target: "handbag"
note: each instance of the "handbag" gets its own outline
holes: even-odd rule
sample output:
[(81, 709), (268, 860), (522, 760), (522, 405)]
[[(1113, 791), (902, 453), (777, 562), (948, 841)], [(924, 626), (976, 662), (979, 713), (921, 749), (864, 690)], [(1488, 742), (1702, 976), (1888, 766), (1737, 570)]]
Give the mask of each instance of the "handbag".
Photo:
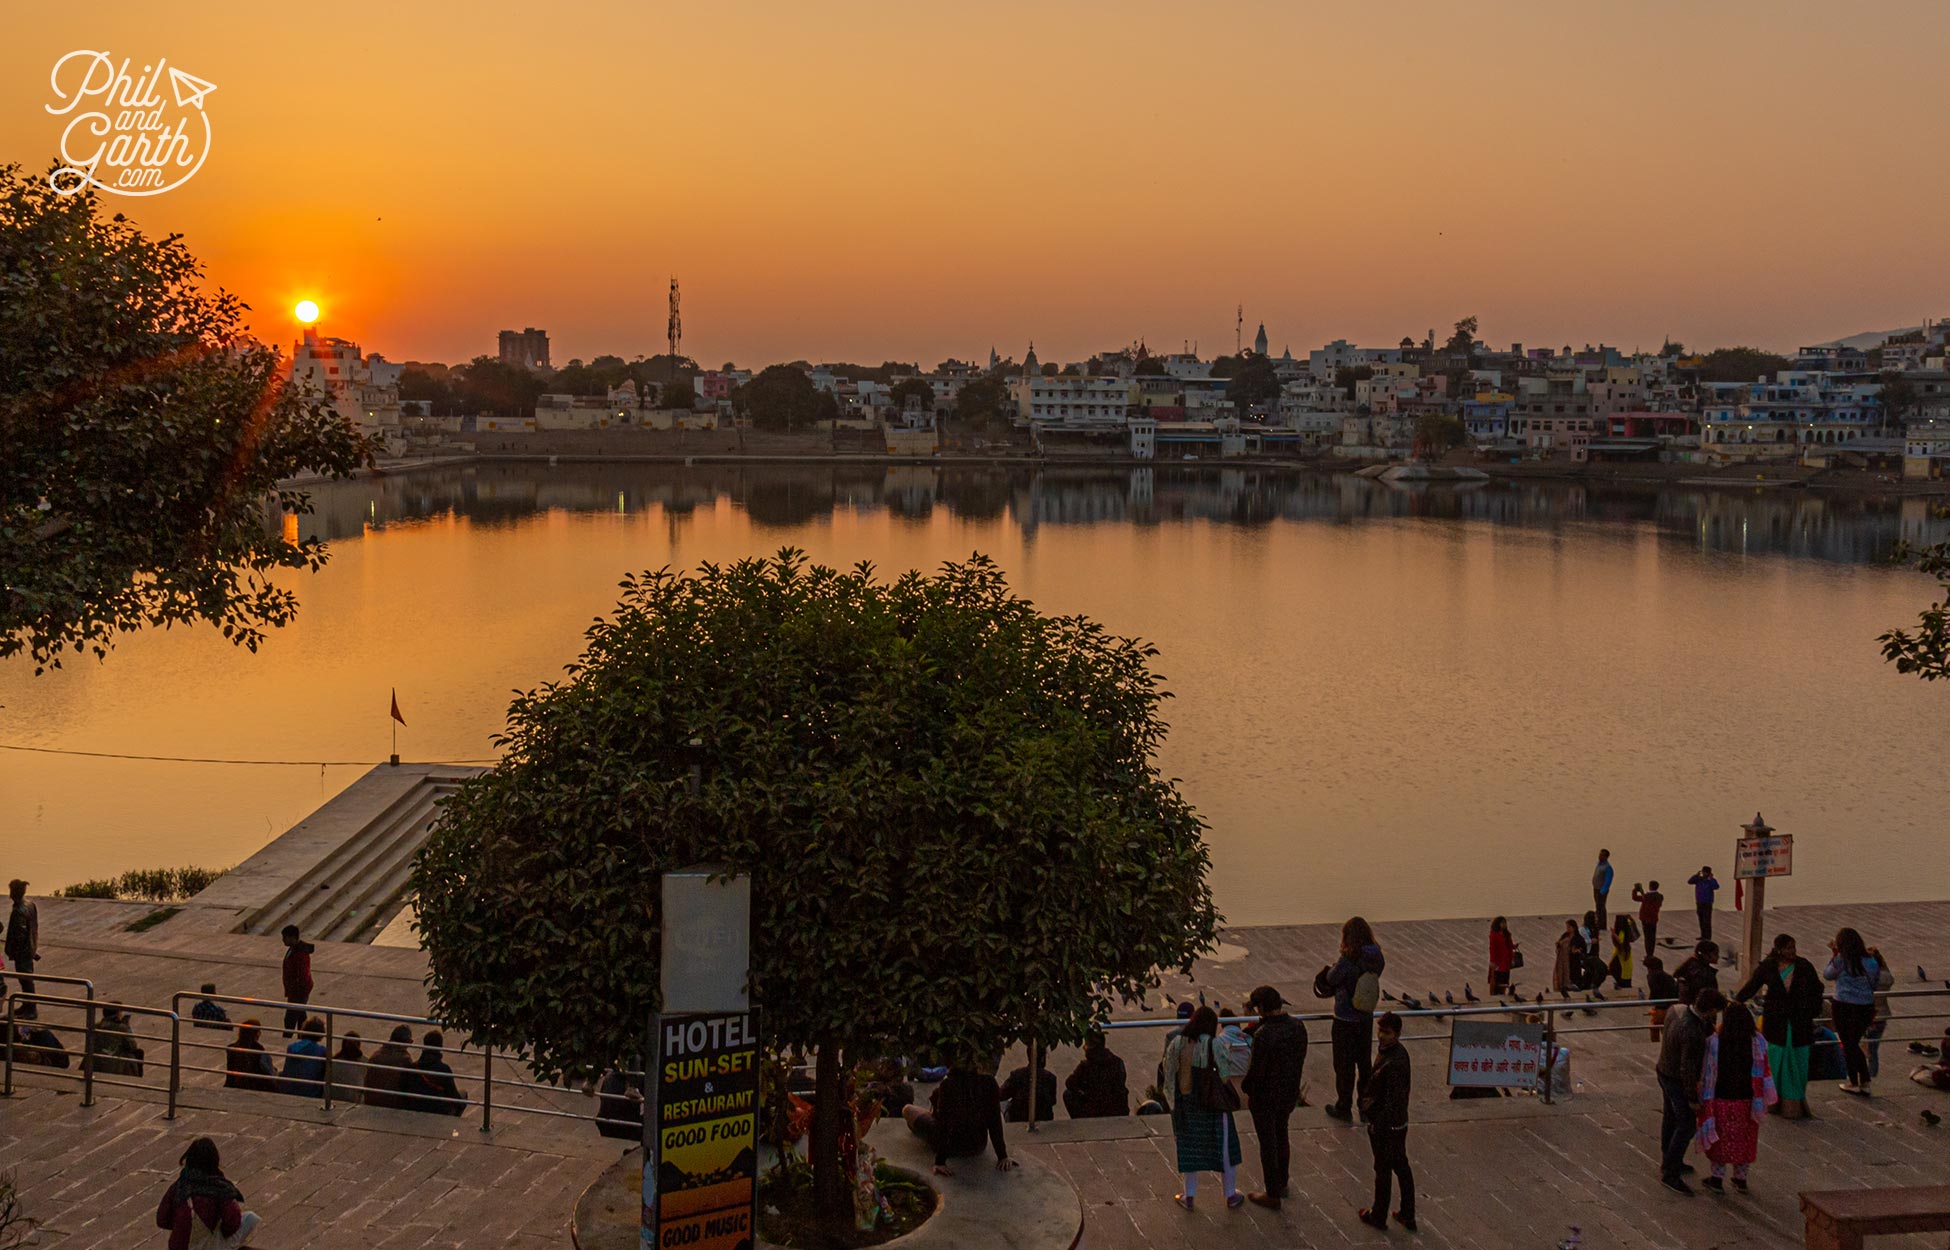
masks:
[(1194, 1066), (1192, 1071), (1193, 1099), (1200, 1108), (1213, 1112), (1230, 1113), (1240, 1108), (1240, 1095), (1217, 1070), (1212, 1040), (1207, 1038), (1207, 1065), (1203, 1068)]
[(1512, 970), (1518, 969), (1525, 966), (1524, 956), (1521, 949), (1513, 949), (1510, 964)]

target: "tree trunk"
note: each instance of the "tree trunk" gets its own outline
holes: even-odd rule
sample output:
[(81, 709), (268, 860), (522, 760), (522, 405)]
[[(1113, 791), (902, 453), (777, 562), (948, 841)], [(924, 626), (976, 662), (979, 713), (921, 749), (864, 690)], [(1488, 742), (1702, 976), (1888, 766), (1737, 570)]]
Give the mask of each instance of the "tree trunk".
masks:
[(815, 1074), (815, 1105), (809, 1145), (813, 1170), (814, 1196), (817, 1209), (826, 1218), (851, 1222), (852, 1214), (851, 1186), (841, 1167), (840, 1142), (848, 1110), (843, 1101), (842, 1060), (837, 1042), (825, 1038), (817, 1047)]

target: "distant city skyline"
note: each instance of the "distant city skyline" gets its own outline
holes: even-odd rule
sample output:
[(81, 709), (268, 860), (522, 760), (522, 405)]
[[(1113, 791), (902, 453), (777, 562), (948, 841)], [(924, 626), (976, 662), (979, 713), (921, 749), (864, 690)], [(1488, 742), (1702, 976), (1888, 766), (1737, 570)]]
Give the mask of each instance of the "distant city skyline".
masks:
[(1793, 347), (1943, 315), (1950, 304), (1950, 165), (1931, 158), (1944, 104), (1935, 50), (1950, 45), (1950, 7), (1937, 0), (1892, 0), (1857, 22), (1811, 0), (1583, 5), (1497, 0), (1465, 9), (1122, 5), (794, 6), (759, 0), (732, 9), (654, 10), (613, 0), (570, 6), (539, 31), (528, 8), (489, 2), (460, 26), (420, 7), (347, 2), (330, 26), (293, 29), (265, 56), (267, 32), (219, 11), (35, 7), (12, 14), (0, 71), (0, 158), (43, 168), (54, 155), (61, 121), (45, 113), (51, 65), (77, 47), (176, 63), (210, 81), (211, 156), (192, 181), (153, 199), (109, 201), (151, 233), (182, 232), (218, 283), (252, 304), (252, 328), (273, 342), (296, 339), (295, 301), (318, 299), (321, 329), (397, 358), (454, 362), (496, 353), (501, 328), (547, 327), (555, 361), (662, 351), (668, 277), (684, 280), (687, 353), (708, 365), (802, 359), (933, 362), (987, 352), (1071, 360), (1142, 338), (1155, 350), (1231, 351), (1237, 305), (1277, 354), (1337, 339), (1389, 343), (1475, 315), (1492, 343)]

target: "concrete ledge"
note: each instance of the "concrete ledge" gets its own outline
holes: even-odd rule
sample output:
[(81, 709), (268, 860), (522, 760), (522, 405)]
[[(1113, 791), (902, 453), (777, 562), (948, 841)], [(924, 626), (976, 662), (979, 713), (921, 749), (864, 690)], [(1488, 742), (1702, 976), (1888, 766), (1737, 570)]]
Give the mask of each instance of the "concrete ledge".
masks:
[[(881, 1244), (906, 1250), (1074, 1250), (1082, 1241), (1084, 1212), (1080, 1196), (1061, 1175), (1037, 1160), (1014, 1154), (1021, 1166), (1008, 1173), (998, 1171), (988, 1156), (960, 1161), (949, 1178), (932, 1175), (933, 1153), (898, 1120), (882, 1120), (867, 1138), (885, 1161), (918, 1175), (935, 1189), (939, 1201), (934, 1215), (913, 1233)], [(593, 1183), (578, 1202), (569, 1228), (577, 1250), (634, 1250), (639, 1241), (641, 1155), (633, 1150)]]

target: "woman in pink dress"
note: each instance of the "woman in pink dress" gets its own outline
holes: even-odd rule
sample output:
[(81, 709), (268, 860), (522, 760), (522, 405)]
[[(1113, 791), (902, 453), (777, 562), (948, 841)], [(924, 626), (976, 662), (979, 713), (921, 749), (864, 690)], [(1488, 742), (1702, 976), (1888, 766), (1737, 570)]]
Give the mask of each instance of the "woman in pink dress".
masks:
[(1699, 1142), (1711, 1165), (1711, 1176), (1702, 1183), (1713, 1193), (1724, 1193), (1724, 1175), (1731, 1166), (1735, 1189), (1746, 1193), (1748, 1169), (1757, 1156), (1758, 1136), (1767, 1106), (1777, 1100), (1765, 1047), (1746, 1006), (1732, 1002), (1724, 1011), (1716, 1034), (1708, 1040), (1701, 1072)]

